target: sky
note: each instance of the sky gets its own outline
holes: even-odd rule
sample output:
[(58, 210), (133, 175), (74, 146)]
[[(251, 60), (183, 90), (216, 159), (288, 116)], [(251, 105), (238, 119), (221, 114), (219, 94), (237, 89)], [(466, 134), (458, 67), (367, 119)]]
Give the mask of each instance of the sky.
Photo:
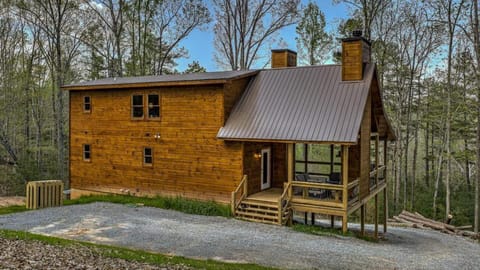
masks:
[[(188, 64), (197, 61), (209, 71), (216, 71), (220, 70), (213, 59), (214, 51), (214, 44), (213, 46), (214, 35), (212, 30), (214, 22), (212, 22), (206, 31), (195, 30), (184, 40), (179, 44), (188, 50), (188, 57), (177, 60), (177, 70), (182, 71), (186, 69)], [(348, 17), (349, 9), (345, 4), (334, 4), (332, 0), (317, 0), (315, 1), (325, 15), (326, 19), (326, 32), (335, 32), (339, 23), (340, 19)], [(288, 49), (296, 50), (296, 44), (295, 39), (296, 35), (295, 30), (296, 25), (291, 25), (281, 30), (276, 38), (280, 39), (280, 38), (288, 44)], [(263, 61), (258, 63), (254, 68), (262, 68), (268, 60), (267, 58)], [(306, 0), (302, 0), (302, 5), (306, 5), (310, 1)], [(210, 4), (209, 4), (211, 15), (215, 14)], [(276, 46), (275, 49), (279, 49)]]

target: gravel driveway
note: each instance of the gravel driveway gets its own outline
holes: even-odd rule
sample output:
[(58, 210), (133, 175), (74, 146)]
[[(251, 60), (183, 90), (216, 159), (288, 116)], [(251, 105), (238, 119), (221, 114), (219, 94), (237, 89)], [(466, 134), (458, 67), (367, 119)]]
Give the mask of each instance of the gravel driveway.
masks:
[(447, 235), (432, 231), (406, 228), (390, 228), (385, 241), (373, 243), (349, 237), (333, 236), (317, 236), (296, 232), (287, 227), (272, 226), (219, 217), (210, 217), (184, 214), (179, 212), (146, 207), (135, 208), (124, 205), (105, 203), (68, 206), (0, 216), (0, 228), (29, 231), (35, 233), (85, 241), (146, 250), (162, 253), (197, 258), (251, 263), (282, 268), (301, 269), (480, 269), (480, 244), (465, 238)]

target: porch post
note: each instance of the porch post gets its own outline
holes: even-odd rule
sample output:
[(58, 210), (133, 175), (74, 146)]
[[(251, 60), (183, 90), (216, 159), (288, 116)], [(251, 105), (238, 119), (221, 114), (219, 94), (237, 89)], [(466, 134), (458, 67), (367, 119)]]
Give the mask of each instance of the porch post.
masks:
[(346, 233), (348, 229), (347, 223), (348, 225), (348, 170), (348, 146), (344, 145), (341, 146), (342, 156), (341, 154), (342, 160), (342, 168), (341, 172), (342, 178), (342, 183), (343, 187), (342, 198), (343, 204), (344, 214), (342, 218), (342, 233)]
[(378, 194), (379, 193), (375, 194), (375, 208), (374, 219), (375, 223), (374, 238), (377, 239), (378, 239)]
[(294, 174), (293, 169), (294, 171), (294, 143), (288, 143), (287, 146), (287, 179), (290, 184), (293, 180)]
[[(288, 198), (292, 199), (292, 189), (293, 191), (292, 183), (294, 175), (294, 154), (295, 156), (294, 149), (294, 144), (292, 143), (288, 143), (287, 146), (287, 179), (289, 186), (287, 193), (288, 191)], [(291, 226), (293, 222), (293, 211), (292, 208), (289, 212), (288, 223), (289, 226)]]
[(294, 149), (294, 143), (288, 143), (287, 146), (287, 180), (290, 185), (288, 192), (288, 195), (290, 199), (292, 196), (292, 186), (291, 186), (294, 176), (294, 154), (295, 156)]
[(387, 188), (385, 187), (383, 191), (383, 206), (384, 210), (383, 212), (384, 216), (383, 225), (383, 230), (385, 234), (387, 232), (387, 228), (388, 212), (387, 195)]
[(361, 225), (360, 232), (362, 236), (365, 234), (365, 204), (362, 204), (360, 208), (360, 221)]
[(379, 135), (377, 134), (375, 138), (375, 171), (376, 169), (375, 178), (375, 184), (376, 188), (378, 187), (378, 183), (379, 167)]

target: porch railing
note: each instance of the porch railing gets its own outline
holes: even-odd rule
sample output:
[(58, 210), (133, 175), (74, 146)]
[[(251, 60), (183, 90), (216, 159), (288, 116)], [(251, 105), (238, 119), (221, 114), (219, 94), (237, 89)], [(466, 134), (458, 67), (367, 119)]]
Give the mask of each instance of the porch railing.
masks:
[[(340, 184), (319, 183), (300, 181), (295, 181), (291, 182), (291, 202), (303, 204), (307, 205), (340, 208), (342, 209), (349, 206), (347, 204), (352, 204), (359, 200), (359, 178), (349, 182), (346, 188), (346, 196), (344, 196), (344, 186)], [(344, 197), (349, 202), (345, 202)]]
[(370, 172), (370, 190), (372, 190), (376, 188), (378, 184), (384, 180), (385, 170), (386, 167), (383, 165), (384, 166), (379, 166), (379, 167), (375, 169)]
[(242, 200), (247, 196), (248, 192), (248, 176), (244, 175), (240, 183), (236, 189), (236, 190), (232, 192), (231, 197), (231, 211), (233, 216), (235, 216), (235, 212)]
[(347, 190), (348, 188), (348, 205), (350, 205), (358, 201), (359, 199), (359, 185), (360, 179), (358, 178), (348, 183)]
[(292, 191), (292, 196), (291, 201), (296, 203), (312, 205), (317, 206), (322, 206), (342, 208), (343, 204), (342, 199), (343, 185), (339, 184), (317, 183), (313, 182), (295, 181), (291, 181)]
[(291, 190), (290, 192), (291, 183), (286, 182), (288, 183), (284, 183), (284, 187), (283, 192), (281, 196), (278, 201), (278, 221), (280, 225), (283, 225), (290, 217), (291, 219), (290, 210)]

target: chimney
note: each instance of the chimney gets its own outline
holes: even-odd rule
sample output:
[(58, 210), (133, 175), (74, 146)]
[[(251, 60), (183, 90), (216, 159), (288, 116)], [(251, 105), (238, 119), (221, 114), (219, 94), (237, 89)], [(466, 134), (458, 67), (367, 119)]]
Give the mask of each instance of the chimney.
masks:
[(275, 50), (271, 50), (272, 56), (271, 63), (271, 67), (274, 68), (295, 67), (297, 64), (297, 53), (294, 51), (287, 49), (273, 49)]
[(371, 46), (370, 42), (363, 37), (361, 30), (356, 30), (352, 32), (352, 37), (342, 39), (342, 81), (356, 81), (363, 80), (363, 75), (366, 64), (371, 62)]

